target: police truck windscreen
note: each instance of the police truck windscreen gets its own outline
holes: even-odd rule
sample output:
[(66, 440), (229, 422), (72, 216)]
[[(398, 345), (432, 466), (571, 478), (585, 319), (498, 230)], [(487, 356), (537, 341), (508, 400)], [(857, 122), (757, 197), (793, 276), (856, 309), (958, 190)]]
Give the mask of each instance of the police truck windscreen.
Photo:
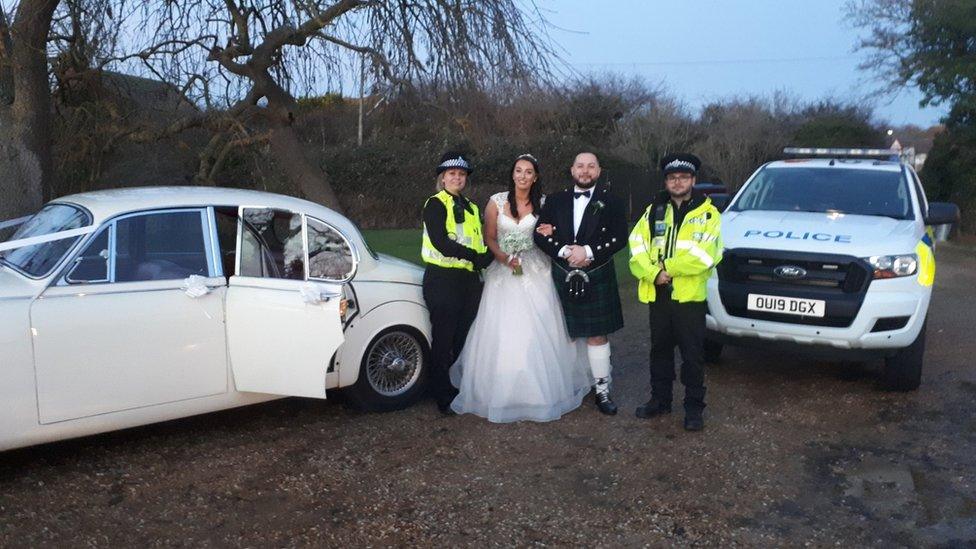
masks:
[(816, 212), (884, 216), (896, 219), (914, 219), (908, 188), (900, 171), (852, 169), (837, 169), (825, 167), (790, 167), (786, 168), (763, 168), (743, 191), (741, 196), (729, 210), (734, 211), (746, 211), (751, 210)]

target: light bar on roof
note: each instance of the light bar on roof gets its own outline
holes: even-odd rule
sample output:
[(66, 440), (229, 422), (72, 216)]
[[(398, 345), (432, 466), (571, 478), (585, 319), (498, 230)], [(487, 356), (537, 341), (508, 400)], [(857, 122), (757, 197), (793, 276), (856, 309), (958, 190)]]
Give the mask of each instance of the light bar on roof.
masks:
[(900, 151), (891, 149), (846, 148), (810, 148), (788, 147), (783, 149), (784, 154), (795, 155), (829, 156), (856, 157), (876, 157), (880, 156), (887, 157), (900, 157)]

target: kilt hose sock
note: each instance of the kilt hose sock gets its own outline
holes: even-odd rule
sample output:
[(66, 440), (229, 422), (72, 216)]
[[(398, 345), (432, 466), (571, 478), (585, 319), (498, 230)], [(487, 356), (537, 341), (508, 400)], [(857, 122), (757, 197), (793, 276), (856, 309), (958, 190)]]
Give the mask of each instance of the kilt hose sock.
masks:
[(601, 382), (607, 383), (611, 374), (611, 364), (610, 360), (611, 352), (609, 342), (601, 345), (587, 345), (587, 353), (592, 374), (598, 384)]

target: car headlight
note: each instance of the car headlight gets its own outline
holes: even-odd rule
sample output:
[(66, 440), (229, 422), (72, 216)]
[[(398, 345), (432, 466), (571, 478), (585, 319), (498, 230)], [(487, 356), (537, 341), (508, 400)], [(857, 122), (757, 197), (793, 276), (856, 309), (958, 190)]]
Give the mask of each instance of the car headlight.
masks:
[(873, 256), (864, 259), (874, 268), (873, 279), (883, 279), (900, 277), (913, 275), (917, 272), (918, 264), (918, 259), (916, 254), (907, 254), (903, 255)]

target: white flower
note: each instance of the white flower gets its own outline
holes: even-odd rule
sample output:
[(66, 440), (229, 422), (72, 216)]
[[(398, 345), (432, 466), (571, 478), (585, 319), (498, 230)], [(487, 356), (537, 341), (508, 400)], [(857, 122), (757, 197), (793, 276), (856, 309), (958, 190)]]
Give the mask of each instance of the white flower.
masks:
[(523, 232), (513, 231), (508, 233), (499, 240), (499, 245), (502, 251), (507, 254), (512, 255), (531, 249), (533, 245), (533, 241), (531, 237)]

